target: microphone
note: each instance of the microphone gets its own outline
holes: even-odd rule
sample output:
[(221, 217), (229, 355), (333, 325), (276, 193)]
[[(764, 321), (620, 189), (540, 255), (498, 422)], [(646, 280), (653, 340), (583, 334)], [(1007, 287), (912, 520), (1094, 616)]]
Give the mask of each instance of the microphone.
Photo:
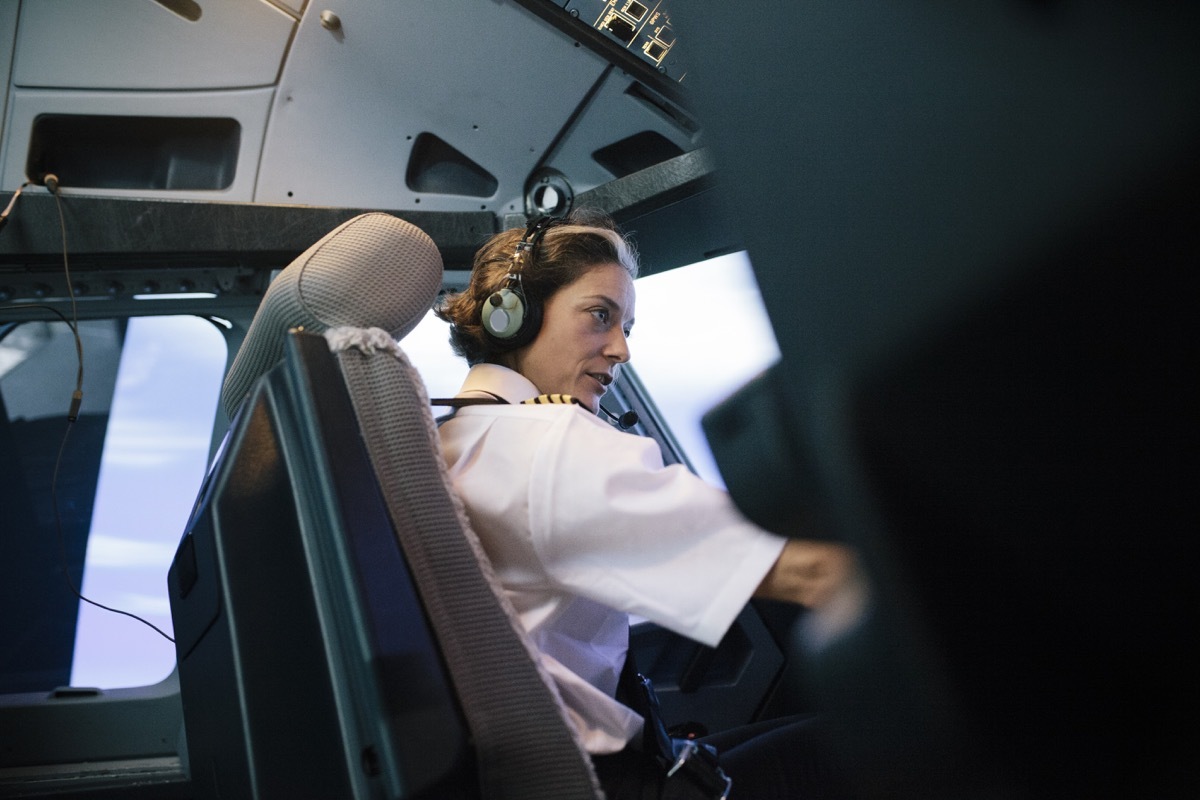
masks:
[(631, 410), (627, 411), (619, 416), (610, 411), (602, 405), (599, 405), (599, 410), (616, 426), (623, 430), (627, 430), (637, 424), (639, 420), (637, 413)]

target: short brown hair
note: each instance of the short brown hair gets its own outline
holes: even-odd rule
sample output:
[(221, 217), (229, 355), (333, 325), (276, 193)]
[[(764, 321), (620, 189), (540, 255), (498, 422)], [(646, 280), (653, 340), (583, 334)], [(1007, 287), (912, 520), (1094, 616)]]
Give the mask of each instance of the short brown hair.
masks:
[[(618, 263), (635, 279), (639, 268), (636, 251), (607, 214), (589, 209), (577, 209), (564, 219), (547, 227), (531, 254), (527, 256), (521, 270), (521, 284), (527, 303), (543, 305), (559, 290), (575, 281), (593, 267), (604, 263)], [(435, 310), (437, 316), (451, 324), (450, 341), (455, 353), (465, 358), (470, 365), (496, 360), (497, 356), (512, 349), (483, 331), (481, 319), (484, 304), (491, 295), (507, 285), (507, 277), (512, 269), (517, 246), (525, 234), (525, 228), (513, 228), (494, 235), (476, 253), (470, 278), (466, 289), (445, 298)]]

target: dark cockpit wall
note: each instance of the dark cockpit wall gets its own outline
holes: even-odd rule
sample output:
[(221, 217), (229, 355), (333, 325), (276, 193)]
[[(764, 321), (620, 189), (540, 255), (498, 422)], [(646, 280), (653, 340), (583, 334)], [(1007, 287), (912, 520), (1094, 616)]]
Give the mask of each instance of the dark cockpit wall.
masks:
[(1200, 15), (1193, 4), (991, 2), (952, 7), (923, 4), (786, 4), (758, 17), (731, 3), (709, 5), (706, 15), (680, 17), (681, 36), (705, 51), (721, 48), (744, 57), (695, 65), (696, 107), (712, 140), (731, 214), (741, 225), (783, 354), (780, 368), (710, 415), (707, 430), (734, 497), (752, 517), (781, 529), (816, 517), (862, 549), (874, 586), (876, 617), (842, 643), (809, 654), (842, 760), (862, 797), (1195, 797), (1200, 789), (1196, 768), (1195, 579), (1190, 543), (1196, 529), (1195, 289), (1189, 288), (1200, 248), (1200, 49)]

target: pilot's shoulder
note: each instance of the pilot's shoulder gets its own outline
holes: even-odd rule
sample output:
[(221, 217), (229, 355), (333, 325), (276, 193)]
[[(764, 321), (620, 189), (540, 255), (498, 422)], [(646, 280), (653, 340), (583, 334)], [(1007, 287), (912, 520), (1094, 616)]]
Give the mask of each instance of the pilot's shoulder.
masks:
[(583, 403), (576, 398), (569, 394), (552, 393), (550, 394), (544, 394), (522, 401), (521, 405), (577, 405), (582, 407)]

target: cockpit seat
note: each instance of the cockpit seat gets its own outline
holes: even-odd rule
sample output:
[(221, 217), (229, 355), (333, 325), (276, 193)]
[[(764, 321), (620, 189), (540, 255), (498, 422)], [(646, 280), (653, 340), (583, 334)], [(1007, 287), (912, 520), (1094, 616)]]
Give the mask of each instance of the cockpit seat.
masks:
[[(468, 733), (465, 737), (479, 797), (594, 798), (602, 796), (589, 760), (547, 675), (543, 671), (450, 486), (424, 384), (396, 341), (417, 325), (434, 301), (442, 281), (442, 258), (430, 237), (403, 219), (371, 212), (341, 224), (291, 263), (270, 285), (226, 378), (221, 401), (233, 420), (229, 439), (208, 480), (170, 575), (185, 718), (194, 775), (211, 769), (228, 752), (211, 706), (237, 694), (247, 749), (273, 747), (278, 736), (306, 737), (306, 717), (285, 706), (306, 703), (265, 679), (247, 688), (257, 670), (273, 669), (281, 680), (298, 669), (293, 659), (325, 659), (308, 683), (328, 682), (329, 723), (325, 759), (345, 759), (344, 780), (326, 790), (378, 797), (380, 780), (386, 796), (423, 797), (442, 789), (422, 789), (422, 751), (452, 726), (434, 701), (438, 688), (420, 669), (422, 636), (429, 636)], [(288, 775), (273, 783), (271, 765), (252, 752), (239, 773), (254, 783), (254, 797), (276, 796), (307, 778), (327, 781), (328, 765), (291, 757)], [(188, 609), (209, 570), (219, 574), (221, 602), (207, 601), (206, 611)], [(259, 640), (279, 624), (297, 630), (286, 656)], [(284, 573), (290, 564), (308, 572), (270, 589), (268, 576)], [(320, 635), (305, 634), (299, 621), (309, 606)], [(290, 731), (264, 721), (272, 713), (289, 718), (298, 726)], [(407, 608), (401, 586), (409, 581), (419, 601)], [(256, 510), (238, 515), (258, 495), (266, 499)], [(237, 673), (222, 689), (212, 674)]]

